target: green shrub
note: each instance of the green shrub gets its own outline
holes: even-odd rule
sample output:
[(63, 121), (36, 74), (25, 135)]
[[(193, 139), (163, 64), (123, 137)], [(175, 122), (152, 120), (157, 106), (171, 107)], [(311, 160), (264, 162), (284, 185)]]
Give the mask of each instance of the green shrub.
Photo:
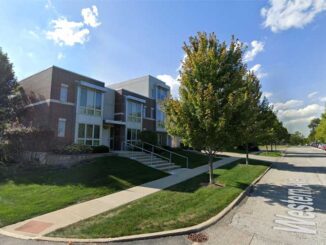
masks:
[(140, 133), (140, 137), (141, 141), (142, 141), (155, 145), (157, 145), (157, 135), (154, 131), (144, 130), (146, 131), (141, 131)]
[(0, 161), (7, 162), (20, 162), (23, 158), (23, 151), (49, 151), (52, 147), (53, 140), (54, 134), (52, 130), (44, 129), (40, 129), (32, 127), (28, 127), (16, 122), (6, 126), (3, 135), (1, 139), (0, 154)]
[(93, 149), (93, 153), (108, 153), (110, 151), (109, 147), (108, 147), (104, 145), (99, 145), (101, 146), (94, 146)]
[(57, 149), (53, 151), (56, 153), (61, 154), (83, 154), (92, 153), (93, 151), (93, 150), (92, 146), (79, 144), (71, 144), (66, 146), (61, 149)]

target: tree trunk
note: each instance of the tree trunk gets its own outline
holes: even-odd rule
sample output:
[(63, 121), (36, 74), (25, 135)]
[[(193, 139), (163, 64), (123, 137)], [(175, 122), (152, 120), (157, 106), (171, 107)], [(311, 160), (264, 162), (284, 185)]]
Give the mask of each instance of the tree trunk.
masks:
[(213, 169), (213, 158), (211, 153), (209, 153), (209, 182), (210, 184), (214, 184)]
[(249, 163), (249, 148), (248, 150), (249, 147), (247, 142), (246, 144), (246, 165), (250, 164)]
[(268, 145), (266, 143), (265, 148), (266, 146), (266, 152), (268, 152)]
[(271, 143), (271, 153), (273, 150), (273, 143)]

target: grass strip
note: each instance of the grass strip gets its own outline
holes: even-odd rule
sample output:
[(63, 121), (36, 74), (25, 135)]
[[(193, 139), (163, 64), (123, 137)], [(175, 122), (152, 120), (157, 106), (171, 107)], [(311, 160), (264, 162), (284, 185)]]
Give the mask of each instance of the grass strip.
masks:
[(114, 237), (146, 233), (162, 231), (192, 226), (207, 220), (221, 211), (260, 175), (267, 169), (270, 163), (256, 160), (250, 160), (250, 165), (245, 165), (243, 159), (215, 170), (214, 169), (215, 180), (225, 187), (207, 186), (208, 174), (203, 174), (149, 196), (143, 198), (118, 208), (77, 223), (49, 234), (51, 236), (57, 237), (78, 238), (97, 238)]
[(76, 203), (82, 202), (119, 191), (157, 179), (167, 176), (167, 174), (126, 158), (111, 156), (96, 159), (88, 163), (77, 165), (68, 169), (60, 169), (48, 166), (27, 166), (23, 168), (1, 168), (0, 179), (0, 227), (4, 226), (39, 215), (63, 208)]

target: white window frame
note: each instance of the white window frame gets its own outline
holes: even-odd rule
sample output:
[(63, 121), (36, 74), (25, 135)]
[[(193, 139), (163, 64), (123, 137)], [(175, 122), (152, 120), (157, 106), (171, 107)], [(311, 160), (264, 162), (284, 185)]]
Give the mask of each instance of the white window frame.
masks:
[[(101, 91), (93, 89), (86, 87), (81, 87), (80, 92), (82, 89), (86, 89), (86, 95), (87, 93), (86, 100), (86, 106), (79, 106), (79, 113), (82, 114), (88, 115), (101, 117), (102, 115), (103, 104), (102, 103), (103, 98), (103, 94)], [(96, 108), (96, 102), (97, 94), (99, 94), (101, 99), (101, 107), (100, 109)], [(93, 96), (92, 102), (88, 101), (90, 98), (91, 92)], [(80, 97), (81, 99), (81, 94)], [(93, 105), (90, 105), (91, 104)]]
[[(86, 145), (86, 141), (90, 141), (92, 142), (91, 145), (93, 146), (97, 146), (101, 144), (101, 125), (95, 124), (80, 123), (76, 125), (78, 125), (77, 132), (77, 142), (78, 144), (82, 144)], [(84, 125), (84, 137), (82, 138), (79, 137), (79, 129), (80, 125)], [(87, 137), (87, 127), (88, 125), (92, 126), (92, 137)], [(98, 126), (99, 128), (99, 138), (94, 138), (95, 132), (95, 126)], [(94, 144), (94, 142), (99, 142), (96, 144)]]
[[(131, 100), (127, 100), (127, 121), (130, 122), (134, 122), (139, 123), (141, 122), (142, 114), (143, 114), (142, 109), (142, 104), (138, 102)], [(130, 110), (131, 108), (131, 112)], [(138, 110), (139, 109), (141, 110)]]
[[(66, 121), (68, 121), (64, 118), (59, 118), (58, 121), (58, 131), (57, 136), (61, 138), (64, 138), (65, 137), (66, 127)], [(63, 127), (61, 130), (61, 126)]]
[(60, 101), (63, 102), (67, 102), (68, 100), (68, 90), (69, 86), (66, 84), (62, 83), (60, 89)]

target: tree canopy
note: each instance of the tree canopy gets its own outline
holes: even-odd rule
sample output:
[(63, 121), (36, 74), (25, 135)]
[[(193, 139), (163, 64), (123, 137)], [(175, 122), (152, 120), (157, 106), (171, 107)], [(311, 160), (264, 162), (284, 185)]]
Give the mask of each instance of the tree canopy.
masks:
[(318, 125), (315, 130), (315, 139), (319, 141), (319, 142), (326, 143), (326, 110), (325, 113), (322, 114), (320, 121)]
[(13, 121), (17, 115), (17, 114), (22, 106), (21, 98), (19, 90), (19, 86), (16, 79), (15, 74), (13, 70), (13, 65), (10, 61), (6, 53), (3, 53), (0, 47), (0, 133), (1, 135), (5, 127), (6, 123)]
[(179, 76), (180, 86), (179, 90), (180, 98), (176, 99), (170, 98), (164, 101), (163, 108), (166, 114), (166, 128), (170, 135), (181, 137), (184, 144), (191, 147), (202, 150), (209, 156), (210, 178), (210, 183), (213, 183), (212, 172), (212, 156), (218, 151), (224, 149), (228, 146), (239, 145), (262, 141), (267, 138), (269, 143), (278, 141), (287, 135), (287, 131), (279, 121), (266, 99), (261, 100), (261, 88), (259, 80), (254, 73), (250, 72), (243, 60), (245, 48), (240, 41), (232, 37), (229, 45), (225, 42), (220, 42), (214, 33), (208, 34), (200, 32), (196, 36), (190, 37), (188, 43), (184, 43), (183, 49), (185, 53)]

